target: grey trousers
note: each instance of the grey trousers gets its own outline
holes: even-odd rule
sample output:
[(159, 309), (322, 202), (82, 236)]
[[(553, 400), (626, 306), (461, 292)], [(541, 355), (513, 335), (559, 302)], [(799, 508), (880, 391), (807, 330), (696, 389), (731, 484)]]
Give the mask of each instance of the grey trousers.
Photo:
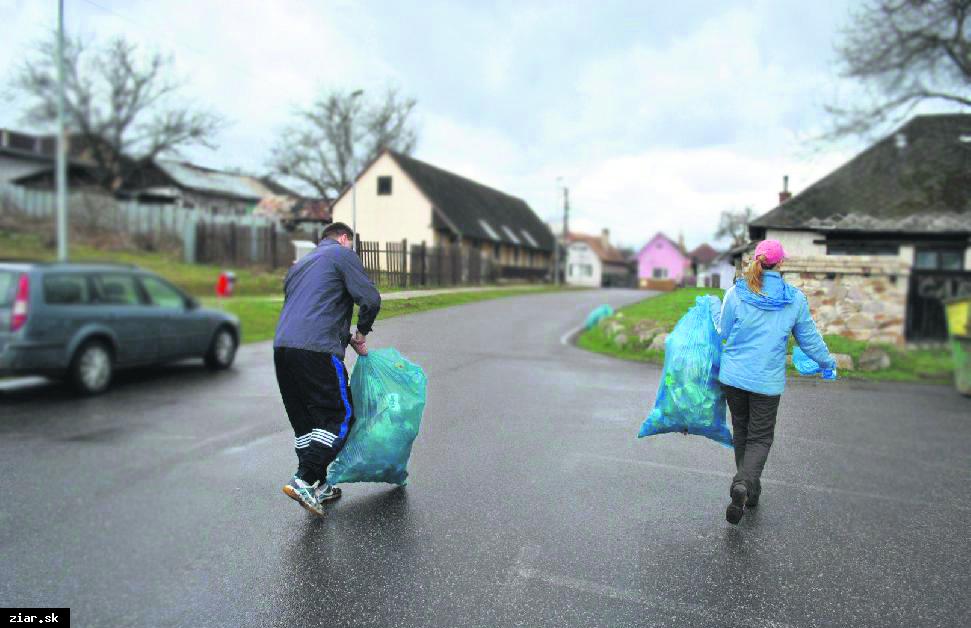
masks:
[(777, 415), (781, 395), (769, 396), (751, 392), (722, 384), (732, 417), (734, 447), (737, 472), (733, 480), (733, 485), (740, 481), (744, 481), (750, 496), (758, 496), (761, 490), (760, 479), (773, 441)]

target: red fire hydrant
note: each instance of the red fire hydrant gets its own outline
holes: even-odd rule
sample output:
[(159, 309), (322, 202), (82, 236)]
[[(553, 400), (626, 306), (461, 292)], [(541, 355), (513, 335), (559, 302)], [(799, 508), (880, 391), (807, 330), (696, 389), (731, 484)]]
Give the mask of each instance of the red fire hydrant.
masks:
[(234, 272), (230, 271), (225, 271), (220, 273), (216, 286), (216, 293), (218, 297), (231, 297), (234, 290), (236, 277)]

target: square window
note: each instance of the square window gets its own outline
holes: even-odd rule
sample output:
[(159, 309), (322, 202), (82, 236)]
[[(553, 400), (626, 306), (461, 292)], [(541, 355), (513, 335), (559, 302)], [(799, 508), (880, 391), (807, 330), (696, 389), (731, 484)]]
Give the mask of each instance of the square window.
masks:
[(963, 255), (961, 251), (955, 250), (949, 250), (940, 252), (941, 266), (941, 270), (947, 270), (958, 271), (963, 270)]
[(939, 260), (937, 251), (920, 251), (916, 252), (915, 265), (916, 269), (937, 269)]
[(377, 179), (377, 195), (392, 195), (392, 176), (379, 176)]

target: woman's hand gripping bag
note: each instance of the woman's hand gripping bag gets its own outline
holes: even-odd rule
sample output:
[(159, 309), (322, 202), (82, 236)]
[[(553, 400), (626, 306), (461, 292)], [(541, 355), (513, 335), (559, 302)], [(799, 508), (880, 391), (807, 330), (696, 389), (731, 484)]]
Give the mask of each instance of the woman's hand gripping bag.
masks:
[(353, 370), (350, 382), (355, 413), (355, 422), (350, 431), (346, 445), (328, 468), (327, 483), (332, 484), (358, 482), (381, 482), (404, 485), (408, 476), (407, 466), (413, 443), (418, 434), (426, 399), (427, 379), (421, 367), (409, 361), (393, 348), (373, 349), (366, 355), (358, 358)]
[(725, 398), (718, 379), (722, 344), (713, 322), (711, 312), (718, 309), (718, 298), (713, 296), (701, 296), (680, 320), (665, 342), (665, 355), (661, 382), (653, 410), (641, 426), (639, 437), (676, 432), (704, 436), (730, 448), (732, 444), (732, 436), (727, 425)]

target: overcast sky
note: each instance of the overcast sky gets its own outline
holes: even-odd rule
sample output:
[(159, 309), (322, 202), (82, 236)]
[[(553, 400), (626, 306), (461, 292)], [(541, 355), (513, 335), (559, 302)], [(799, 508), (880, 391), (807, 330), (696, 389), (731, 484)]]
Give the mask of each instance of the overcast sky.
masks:
[[(571, 188), (571, 229), (597, 232), (605, 226), (621, 244), (640, 247), (659, 229), (676, 239), (682, 231), (689, 247), (711, 240), (721, 211), (750, 205), (760, 214), (774, 207), (784, 174), (790, 175), (790, 187), (797, 192), (848, 158), (859, 145), (811, 151), (806, 140), (819, 133), (826, 121), (822, 106), (828, 96), (842, 89), (835, 77), (833, 44), (848, 18), (849, 1), (793, 0), (642, 2), (414, 1), (266, 0), (66, 0), (66, 27), (71, 33), (101, 40), (119, 34), (147, 47), (175, 55), (178, 72), (188, 80), (183, 96), (223, 114), (233, 123), (219, 136), (219, 150), (188, 150), (186, 157), (203, 165), (263, 172), (272, 142), (295, 106), (308, 105), (323, 88), (334, 87), (377, 93), (390, 84), (418, 100), (416, 115), (420, 136), (416, 157), (525, 199), (544, 220), (561, 214), (557, 176)], [(56, 0), (0, 0), (0, 81), (6, 83), (30, 46), (56, 25)], [(0, 127), (25, 129), (17, 102), (0, 104)]]

